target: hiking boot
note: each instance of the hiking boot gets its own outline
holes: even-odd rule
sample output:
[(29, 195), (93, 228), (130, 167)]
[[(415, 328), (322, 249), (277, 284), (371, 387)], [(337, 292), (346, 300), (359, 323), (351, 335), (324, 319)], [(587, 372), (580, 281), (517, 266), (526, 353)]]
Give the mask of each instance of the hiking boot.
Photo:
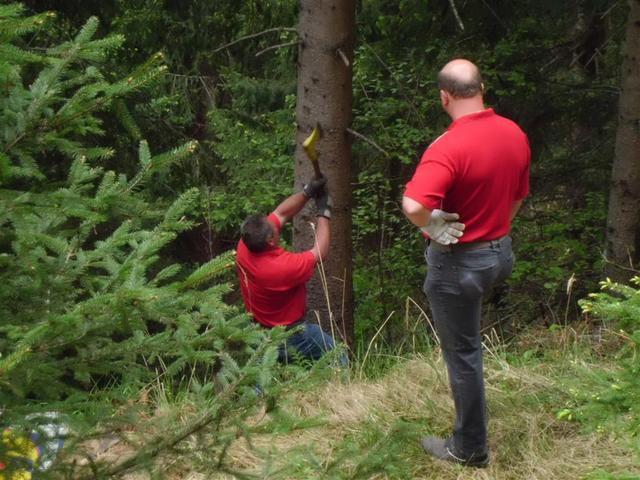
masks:
[(482, 455), (472, 455), (467, 458), (463, 458), (457, 455), (451, 445), (451, 440), (428, 436), (421, 439), (421, 445), (425, 452), (439, 459), (467, 466), (479, 468), (484, 468), (488, 466), (489, 462), (489, 455), (486, 453)]

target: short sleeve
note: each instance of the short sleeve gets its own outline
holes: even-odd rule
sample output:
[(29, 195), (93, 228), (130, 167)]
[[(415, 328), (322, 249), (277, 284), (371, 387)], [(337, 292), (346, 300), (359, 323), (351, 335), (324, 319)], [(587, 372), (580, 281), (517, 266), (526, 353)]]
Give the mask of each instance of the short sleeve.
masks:
[(454, 170), (449, 158), (435, 149), (429, 148), (425, 152), (411, 180), (407, 183), (404, 195), (414, 200), (430, 210), (441, 208), (442, 202), (454, 181)]
[(274, 212), (273, 212), (268, 215), (267, 220), (268, 221), (274, 226), (278, 233), (280, 233), (282, 226), (280, 221), (277, 216)]

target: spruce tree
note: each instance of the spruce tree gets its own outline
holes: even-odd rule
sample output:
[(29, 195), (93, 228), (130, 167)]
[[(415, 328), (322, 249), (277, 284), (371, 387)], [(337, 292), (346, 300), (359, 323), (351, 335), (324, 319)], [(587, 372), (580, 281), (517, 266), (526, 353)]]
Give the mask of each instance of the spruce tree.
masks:
[[(0, 403), (3, 407), (0, 422), (17, 432), (38, 430), (39, 412), (52, 412), (71, 429), (63, 452), (53, 468), (71, 478), (113, 476), (144, 464), (196, 434), (209, 433), (203, 443), (215, 459), (213, 468), (224, 469), (225, 448), (243, 431), (242, 421), (265, 396), (256, 395), (255, 385), (269, 385), (275, 363), (280, 332), (266, 332), (251, 325), (246, 316), (224, 302), (234, 254), (224, 254), (193, 270), (169, 261), (163, 252), (179, 233), (195, 225), (190, 214), (196, 210), (199, 192), (193, 189), (182, 193), (170, 205), (159, 205), (145, 195), (145, 185), (159, 173), (189, 156), (197, 146), (192, 142), (155, 156), (146, 141), (140, 141), (138, 173), (132, 177), (102, 168), (101, 161), (116, 154), (112, 148), (94, 145), (107, 128), (104, 118), (132, 119), (122, 111), (131, 96), (164, 72), (160, 53), (122, 79), (110, 79), (102, 68), (110, 52), (123, 46), (121, 35), (95, 39), (99, 21), (92, 17), (72, 40), (40, 50), (24, 49), (23, 36), (37, 31), (54, 19), (50, 13), (26, 17), (20, 4), (0, 5), (0, 285)], [(129, 444), (129, 457), (114, 465), (100, 465), (83, 457), (90, 439), (118, 435)], [(194, 410), (158, 416), (149, 411), (148, 396), (190, 399)], [(0, 441), (0, 460), (12, 468), (7, 451), (11, 446)]]

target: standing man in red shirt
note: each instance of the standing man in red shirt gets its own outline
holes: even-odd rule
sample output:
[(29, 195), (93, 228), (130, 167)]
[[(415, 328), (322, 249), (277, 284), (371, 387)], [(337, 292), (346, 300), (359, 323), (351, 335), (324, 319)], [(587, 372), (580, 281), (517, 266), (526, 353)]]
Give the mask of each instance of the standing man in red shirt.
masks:
[(478, 67), (465, 59), (457, 59), (448, 63), (438, 74), (441, 105), (452, 120), (448, 129), (428, 147), (404, 193), (403, 210), (406, 216), (431, 238), (426, 254), (428, 272), (423, 288), (429, 300), (444, 359), (447, 366), (456, 413), (455, 427), (450, 438), (426, 437), (422, 439), (423, 450), (437, 458), (476, 467), (484, 467), (489, 463), (480, 324), (482, 297), (495, 283), (502, 281), (510, 275), (514, 261), (509, 233), (512, 221), (529, 190), (530, 151), (527, 137), (515, 123), (485, 108), (483, 98), (484, 87)]
[[(334, 339), (318, 325), (304, 322), (306, 306), (306, 283), (312, 276), (317, 262), (326, 258), (329, 250), (330, 234), (331, 203), (325, 188), (326, 178), (311, 180), (302, 191), (289, 196), (269, 215), (251, 215), (242, 223), (241, 238), (237, 246), (237, 269), (241, 291), (246, 309), (260, 325), (269, 328), (280, 326), (291, 328), (301, 325), (301, 330), (287, 339), (287, 343), (280, 350), (279, 359), (286, 363), (291, 353), (288, 348), (294, 349), (302, 357), (313, 360), (320, 358), (325, 352), (334, 348)], [(309, 250), (298, 253), (288, 252), (279, 246), (280, 233), (282, 226), (300, 212), (310, 198), (314, 198), (317, 212), (317, 223), (316, 244)]]

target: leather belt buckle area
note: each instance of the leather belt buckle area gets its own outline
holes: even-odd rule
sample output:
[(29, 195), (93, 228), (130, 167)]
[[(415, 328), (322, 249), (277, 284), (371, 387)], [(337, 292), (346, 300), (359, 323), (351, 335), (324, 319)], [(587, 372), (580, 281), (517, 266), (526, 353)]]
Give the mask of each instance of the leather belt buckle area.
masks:
[(476, 250), (485, 248), (489, 248), (499, 244), (504, 237), (498, 239), (489, 241), (482, 241), (465, 243), (461, 243), (446, 245), (441, 244), (432, 240), (430, 243), (430, 246), (439, 251), (450, 252), (454, 253), (457, 252), (462, 252)]

